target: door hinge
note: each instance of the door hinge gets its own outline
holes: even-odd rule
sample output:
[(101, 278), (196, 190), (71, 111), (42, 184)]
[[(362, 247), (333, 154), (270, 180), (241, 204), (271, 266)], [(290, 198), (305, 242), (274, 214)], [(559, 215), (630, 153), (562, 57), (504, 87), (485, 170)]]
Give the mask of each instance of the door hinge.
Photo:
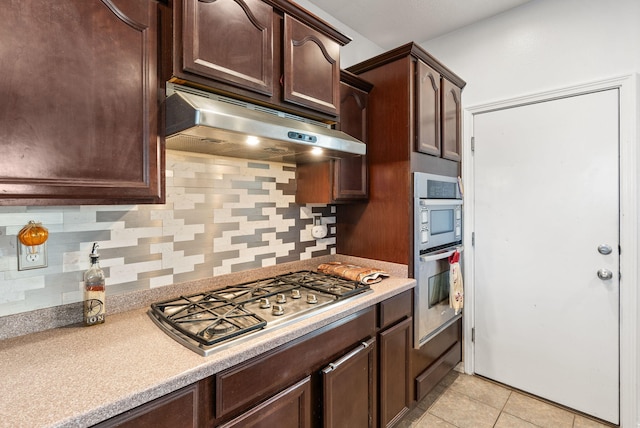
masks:
[(471, 340), (474, 344), (475, 342), (475, 327), (472, 327), (471, 332)]
[(472, 232), (471, 239), (471, 245), (474, 246), (475, 246), (475, 232)]
[(471, 137), (471, 151), (474, 152), (475, 150), (475, 137)]

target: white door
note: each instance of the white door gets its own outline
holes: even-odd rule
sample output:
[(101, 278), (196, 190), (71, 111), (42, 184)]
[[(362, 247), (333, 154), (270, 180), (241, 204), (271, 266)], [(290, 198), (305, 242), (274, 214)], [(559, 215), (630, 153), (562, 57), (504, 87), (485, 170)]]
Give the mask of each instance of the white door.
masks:
[[(617, 424), (619, 413), (619, 97), (617, 89), (563, 98), (474, 115), (473, 132), (475, 139), (474, 166), (475, 280), (475, 373)], [(601, 245), (611, 247), (611, 254), (600, 254), (607, 251)]]

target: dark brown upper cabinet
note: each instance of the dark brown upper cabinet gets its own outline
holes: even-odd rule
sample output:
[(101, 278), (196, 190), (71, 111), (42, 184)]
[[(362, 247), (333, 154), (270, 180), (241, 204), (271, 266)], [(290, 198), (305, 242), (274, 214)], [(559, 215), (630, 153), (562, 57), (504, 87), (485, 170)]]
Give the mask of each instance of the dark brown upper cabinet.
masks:
[[(296, 202), (300, 204), (307, 203), (338, 203), (366, 201), (368, 197), (368, 178), (367, 157), (364, 155), (313, 163), (301, 164), (296, 167)], [(340, 130), (366, 143), (367, 139), (367, 119), (368, 97), (373, 85), (358, 77), (343, 70), (341, 74), (340, 93)]]
[(164, 73), (166, 79), (176, 83), (189, 85), (329, 123), (336, 122), (339, 111), (340, 48), (351, 40), (307, 11), (286, 0), (174, 0), (172, 20), (165, 21), (165, 25), (173, 27), (173, 41), (164, 41), (173, 45), (163, 47), (173, 53), (173, 60)]
[(163, 176), (164, 162), (161, 137), (159, 133), (157, 65), (158, 61), (157, 2), (152, 0), (58, 0), (54, 2), (41, 0), (11, 0), (0, 9), (0, 38), (4, 58), (0, 66), (0, 92), (3, 100), (0, 104), (0, 205), (42, 205), (152, 203), (163, 202)]
[(369, 97), (367, 110), (368, 118), (367, 152), (369, 197), (367, 204), (344, 204), (337, 208), (337, 253), (342, 254), (409, 265), (408, 272), (413, 272), (413, 221), (411, 209), (413, 194), (412, 173), (417, 171), (456, 177), (460, 172), (460, 91), (466, 83), (459, 77), (415, 43), (408, 43), (346, 69), (374, 85)]
[(410, 100), (415, 104), (409, 107), (414, 116), (414, 148), (416, 152), (427, 154), (455, 161), (461, 161), (461, 90), (465, 86), (465, 82), (420, 47), (412, 42), (401, 47), (349, 68), (350, 71), (367, 78), (374, 69), (385, 67), (390, 70), (391, 65), (386, 65), (396, 62), (404, 56), (411, 58), (411, 68), (406, 70), (409, 74), (402, 77), (406, 82), (406, 88), (414, 87), (415, 92)]
[(461, 161), (461, 88), (420, 60), (416, 61), (416, 151), (427, 154), (438, 156), (455, 161)]

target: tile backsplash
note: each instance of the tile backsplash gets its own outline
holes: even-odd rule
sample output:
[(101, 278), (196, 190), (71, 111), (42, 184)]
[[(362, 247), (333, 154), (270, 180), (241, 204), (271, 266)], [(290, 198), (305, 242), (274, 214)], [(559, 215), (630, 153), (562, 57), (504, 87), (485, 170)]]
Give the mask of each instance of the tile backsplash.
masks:
[[(0, 316), (82, 301), (82, 274), (89, 266), (89, 255), (93, 241), (99, 244), (100, 262), (107, 278), (107, 296), (121, 294), (315, 257), (335, 253), (335, 205), (295, 205), (295, 165), (246, 160), (172, 151), (166, 151), (166, 204), (117, 206), (0, 207)], [(16, 234), (30, 220), (40, 222), (50, 231), (47, 244), (48, 268), (18, 271)], [(310, 235), (314, 214), (321, 214), (323, 223), (330, 225), (328, 237), (317, 240)]]

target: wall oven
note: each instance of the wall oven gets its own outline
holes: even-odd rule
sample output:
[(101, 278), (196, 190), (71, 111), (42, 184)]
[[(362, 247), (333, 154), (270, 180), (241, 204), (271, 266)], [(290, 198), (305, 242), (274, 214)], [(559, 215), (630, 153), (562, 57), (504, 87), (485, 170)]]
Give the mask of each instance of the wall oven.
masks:
[(414, 186), (414, 274), (417, 283), (415, 291), (414, 347), (419, 348), (439, 332), (446, 328), (461, 317), (461, 313), (456, 314), (449, 306), (449, 257), (457, 251), (462, 252), (462, 193), (458, 178), (415, 172), (413, 176)]

